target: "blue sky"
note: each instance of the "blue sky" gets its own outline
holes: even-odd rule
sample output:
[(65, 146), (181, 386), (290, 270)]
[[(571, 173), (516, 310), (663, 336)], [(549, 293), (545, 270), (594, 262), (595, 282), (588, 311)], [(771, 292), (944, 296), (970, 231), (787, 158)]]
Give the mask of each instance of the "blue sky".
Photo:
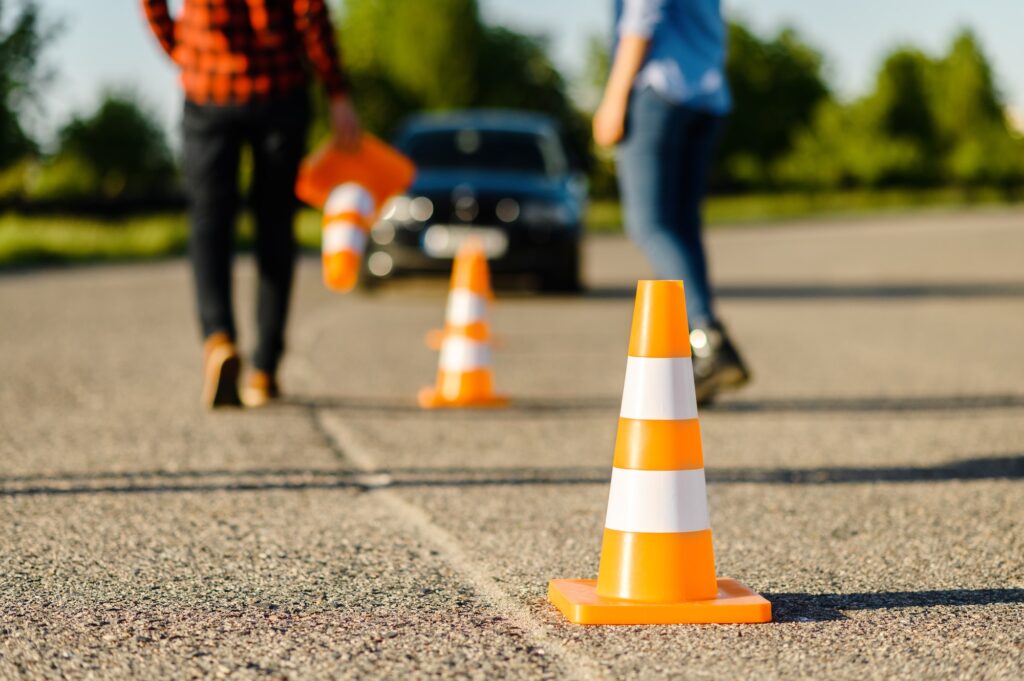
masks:
[[(818, 0), (724, 0), (727, 14), (743, 18), (760, 31), (773, 31), (785, 25), (795, 26), (812, 43), (827, 54), (830, 78), (843, 96), (855, 96), (870, 87), (872, 75), (886, 49), (909, 42), (933, 53), (943, 50), (958, 27), (969, 26), (980, 36), (994, 64), (1001, 88), (1015, 108), (1024, 110), (1024, 40), (1020, 38), (1024, 20), (1024, 0), (859, 0), (855, 3)], [(51, 48), (50, 63), (59, 75), (45, 95), (43, 111), (30, 125), (46, 136), (72, 112), (90, 109), (105, 86), (127, 86), (135, 89), (170, 129), (177, 125), (179, 108), (175, 74), (147, 31), (136, 0), (40, 0), (45, 11), (64, 22), (64, 32)], [(589, 35), (609, 32), (611, 0), (479, 0), (486, 20), (549, 37), (553, 58), (570, 76), (582, 66), (583, 48)]]

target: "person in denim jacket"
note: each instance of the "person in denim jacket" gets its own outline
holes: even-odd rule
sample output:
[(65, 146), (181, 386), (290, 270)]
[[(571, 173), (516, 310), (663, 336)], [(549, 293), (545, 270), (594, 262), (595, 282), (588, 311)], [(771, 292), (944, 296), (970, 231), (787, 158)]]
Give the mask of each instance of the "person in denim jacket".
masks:
[(601, 103), (593, 118), (594, 141), (603, 146), (616, 146), (617, 170), (628, 235), (646, 252), (660, 278), (684, 280), (698, 402), (707, 403), (720, 391), (738, 388), (749, 381), (750, 373), (715, 313), (702, 236), (702, 206), (717, 135), (732, 105), (725, 69), (726, 31), (719, 0), (615, 0), (616, 25), (612, 67)]

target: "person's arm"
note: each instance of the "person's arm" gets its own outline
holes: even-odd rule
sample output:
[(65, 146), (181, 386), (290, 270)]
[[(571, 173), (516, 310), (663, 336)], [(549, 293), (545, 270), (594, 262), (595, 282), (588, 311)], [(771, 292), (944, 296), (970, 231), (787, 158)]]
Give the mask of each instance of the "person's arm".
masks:
[(625, 0), (622, 17), (617, 28), (620, 37), (602, 100), (593, 118), (593, 135), (596, 143), (603, 146), (612, 146), (622, 140), (629, 97), (636, 77), (643, 65), (655, 27), (661, 21), (665, 0)]
[(329, 98), (329, 111), (332, 130), (337, 146), (346, 149), (353, 149), (358, 146), (360, 131), (359, 121), (349, 96), (349, 85), (341, 64), (334, 38), (333, 28), (324, 0), (294, 0), (294, 12), (297, 30), (302, 37), (307, 57), (324, 86)]
[(173, 52), (175, 45), (175, 21), (171, 18), (166, 0), (142, 0), (143, 9), (150, 28), (166, 54), (173, 59)]

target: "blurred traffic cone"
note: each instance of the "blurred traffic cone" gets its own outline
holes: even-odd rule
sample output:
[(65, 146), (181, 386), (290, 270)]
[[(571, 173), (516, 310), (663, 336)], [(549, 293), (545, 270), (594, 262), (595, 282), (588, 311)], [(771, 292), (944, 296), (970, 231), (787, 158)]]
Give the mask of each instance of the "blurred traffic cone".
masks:
[(771, 603), (735, 580), (716, 577), (710, 527), (683, 286), (681, 281), (642, 281), (638, 283), (598, 580), (551, 580), (548, 599), (576, 624), (747, 623), (771, 621)]
[(334, 188), (324, 205), (322, 248), (323, 279), (326, 286), (333, 290), (344, 292), (352, 290), (357, 282), (364, 252), (375, 209), (375, 203), (371, 194), (358, 183), (346, 183)]
[(295, 186), (296, 195), (303, 201), (317, 209), (324, 208), (329, 197), (337, 187), (346, 183), (356, 183), (368, 191), (377, 206), (383, 206), (389, 198), (405, 191), (412, 184), (415, 174), (415, 167), (411, 160), (394, 148), (368, 133), (363, 133), (355, 150), (340, 149), (333, 139), (324, 142), (302, 161)]
[(422, 389), (417, 399), (423, 408), (460, 407), (499, 407), (507, 404), (507, 398), (494, 394), (491, 368), (490, 335), (487, 316), (487, 308), (493, 296), (486, 256), (480, 243), (475, 240), (467, 240), (459, 250), (454, 264), (445, 326), (440, 343), (439, 367), (435, 387)]
[(479, 240), (471, 238), (465, 241), (457, 252), (454, 260), (446, 309), (444, 329), (433, 329), (427, 333), (425, 341), (428, 347), (435, 350), (440, 350), (444, 340), (448, 335), (459, 334), (480, 341), (490, 341), (488, 323), (490, 306), (494, 298), (486, 257)]

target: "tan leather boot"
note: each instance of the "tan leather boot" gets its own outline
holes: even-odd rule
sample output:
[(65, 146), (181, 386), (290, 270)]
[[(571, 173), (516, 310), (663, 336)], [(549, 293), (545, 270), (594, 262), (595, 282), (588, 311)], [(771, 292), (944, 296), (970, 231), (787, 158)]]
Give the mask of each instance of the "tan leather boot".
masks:
[(219, 332), (210, 335), (204, 343), (203, 378), (201, 401), (202, 405), (210, 409), (226, 406), (240, 406), (237, 384), (240, 372), (240, 358), (233, 342), (227, 334)]
[(254, 370), (250, 375), (243, 388), (241, 396), (244, 405), (251, 408), (261, 407), (280, 396), (280, 389), (275, 377), (267, 372), (260, 370)]

